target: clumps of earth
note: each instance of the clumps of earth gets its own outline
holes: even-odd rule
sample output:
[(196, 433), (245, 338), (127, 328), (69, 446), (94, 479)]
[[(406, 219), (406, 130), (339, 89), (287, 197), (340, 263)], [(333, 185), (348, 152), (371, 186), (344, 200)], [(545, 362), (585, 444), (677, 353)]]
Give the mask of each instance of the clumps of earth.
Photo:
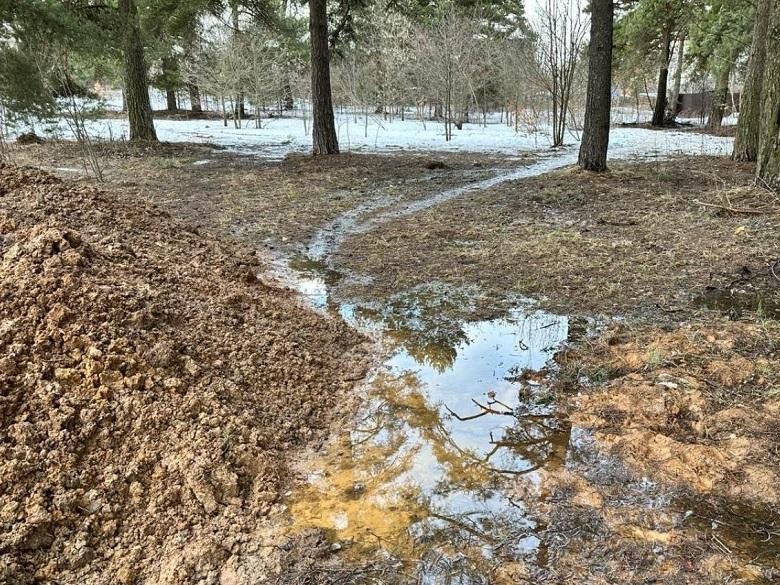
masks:
[(267, 517), (289, 479), (287, 462), (292, 455), (323, 440), (334, 418), (345, 412), (351, 390), (368, 367), (365, 339), (342, 323), (308, 311), (291, 292), (258, 281), (259, 260), (251, 250), (198, 233), (151, 206), (122, 200), (88, 186), (64, 182), (42, 171), (0, 164), (0, 583), (224, 583), (260, 582), (264, 553), (255, 536), (267, 527)]

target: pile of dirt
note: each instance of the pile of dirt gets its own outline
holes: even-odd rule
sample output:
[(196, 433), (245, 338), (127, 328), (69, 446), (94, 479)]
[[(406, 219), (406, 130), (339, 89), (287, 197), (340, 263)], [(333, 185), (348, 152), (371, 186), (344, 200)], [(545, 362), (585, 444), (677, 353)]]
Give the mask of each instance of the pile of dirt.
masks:
[(287, 479), (287, 456), (325, 437), (328, 426), (344, 406), (356, 381), (362, 378), (367, 366), (365, 339), (342, 323), (307, 311), (291, 292), (269, 286), (256, 279), (259, 262), (253, 251), (197, 233), (152, 206), (126, 202), (90, 187), (63, 182), (44, 172), (0, 164), (0, 583), (242, 583), (241, 575), (260, 581), (263, 555), (254, 538)]

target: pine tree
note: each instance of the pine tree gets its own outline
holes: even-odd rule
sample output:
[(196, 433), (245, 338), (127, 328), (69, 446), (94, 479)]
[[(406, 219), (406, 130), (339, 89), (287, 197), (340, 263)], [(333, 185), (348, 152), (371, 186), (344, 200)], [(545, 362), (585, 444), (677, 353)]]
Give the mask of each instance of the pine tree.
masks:
[(766, 54), (767, 60), (763, 87), (762, 125), (757, 170), (757, 178), (759, 182), (776, 189), (780, 187), (780, 0), (772, 0), (772, 13), (767, 34)]
[(129, 125), (130, 141), (157, 141), (153, 120), (151, 104), (149, 99), (147, 74), (143, 43), (140, 29), (137, 8), (134, 0), (119, 0), (119, 12), (123, 35), (123, 53), (125, 88)]
[(338, 154), (339, 150), (332, 103), (330, 72), (330, 62), (328, 40), (328, 24), (326, 6), (326, 0), (309, 0), (310, 14), (309, 28), (310, 32), (311, 68), (313, 119), (313, 154), (318, 155)]
[(746, 76), (740, 102), (740, 113), (734, 147), (733, 158), (740, 161), (756, 161), (758, 155), (761, 130), (761, 112), (767, 52), (766, 46), (769, 23), (772, 16), (772, 0), (759, 0), (756, 11), (750, 54)]
[(592, 0), (590, 5), (591, 13), (591, 28), (589, 50), (588, 81), (586, 104), (582, 141), (579, 154), (579, 164), (584, 170), (599, 171), (606, 171), (610, 124), (612, 68), (612, 53), (614, 18), (614, 0)]
[(618, 28), (623, 52), (645, 61), (648, 57), (654, 59), (657, 66), (656, 100), (653, 109), (652, 126), (663, 126), (666, 118), (669, 69), (674, 43), (683, 37), (690, 21), (696, 13), (695, 8), (699, 5), (701, 0), (634, 0), (627, 3), (630, 9), (623, 17)]

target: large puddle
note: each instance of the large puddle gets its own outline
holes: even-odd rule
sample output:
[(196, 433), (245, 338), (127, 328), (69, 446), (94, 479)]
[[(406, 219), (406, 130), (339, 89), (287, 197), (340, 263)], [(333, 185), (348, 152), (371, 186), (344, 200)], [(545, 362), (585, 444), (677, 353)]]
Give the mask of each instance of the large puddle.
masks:
[(478, 582), (481, 561), (519, 557), (543, 563), (544, 547), (540, 546), (539, 525), (527, 502), (546, 496), (542, 472), (563, 465), (570, 431), (547, 394), (543, 378), (534, 374), (545, 367), (568, 334), (568, 319), (523, 306), (498, 319), (470, 322), (462, 317), (469, 312), (474, 292), (433, 285), (375, 304), (364, 306), (332, 303), (327, 292), (340, 276), (315, 261), (299, 257), (288, 264), (297, 274), (296, 287), (319, 309), (336, 313), (362, 329), (381, 333), (388, 357), (368, 382), (364, 402), (352, 427), (344, 431), (321, 458), (305, 463), (306, 484), (289, 502), (295, 530), (313, 526), (327, 531), (336, 546), (365, 555), (367, 550), (384, 550), (400, 560), (414, 561), (418, 571), (434, 583), (442, 563), (459, 563), (465, 582)]

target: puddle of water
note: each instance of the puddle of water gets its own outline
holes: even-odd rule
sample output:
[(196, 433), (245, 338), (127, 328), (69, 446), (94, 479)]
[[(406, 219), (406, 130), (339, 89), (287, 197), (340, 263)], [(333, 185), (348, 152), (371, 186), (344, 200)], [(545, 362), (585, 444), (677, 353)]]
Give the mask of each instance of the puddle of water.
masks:
[(335, 541), (350, 543), (353, 551), (384, 549), (403, 559), (426, 559), (434, 553), (437, 561), (428, 567), (428, 583), (440, 582), (434, 576), (442, 558), (454, 559), (468, 550), (472, 559), (534, 557), (539, 550), (539, 529), (526, 501), (529, 496), (539, 499), (543, 491), (540, 470), (563, 465), (570, 428), (548, 401), (542, 385), (518, 382), (519, 372), (543, 368), (568, 335), (568, 319), (522, 307), (497, 320), (468, 322), (458, 316), (458, 310), (468, 312), (469, 293), (443, 287), (427, 287), (393, 298), (378, 308), (329, 304), (327, 290), (340, 277), (318, 261), (299, 259), (289, 265), (300, 272), (299, 287), (319, 308), (338, 313), (362, 328), (381, 331), (390, 351), (388, 357), (368, 385), (367, 396), (356, 423), (324, 456), (306, 466), (310, 482), (289, 502), (295, 530), (310, 526), (325, 529)]
[(753, 290), (721, 289), (711, 289), (693, 300), (696, 306), (718, 311), (738, 319), (745, 312), (750, 312), (762, 317), (773, 319), (780, 319), (780, 296)]

